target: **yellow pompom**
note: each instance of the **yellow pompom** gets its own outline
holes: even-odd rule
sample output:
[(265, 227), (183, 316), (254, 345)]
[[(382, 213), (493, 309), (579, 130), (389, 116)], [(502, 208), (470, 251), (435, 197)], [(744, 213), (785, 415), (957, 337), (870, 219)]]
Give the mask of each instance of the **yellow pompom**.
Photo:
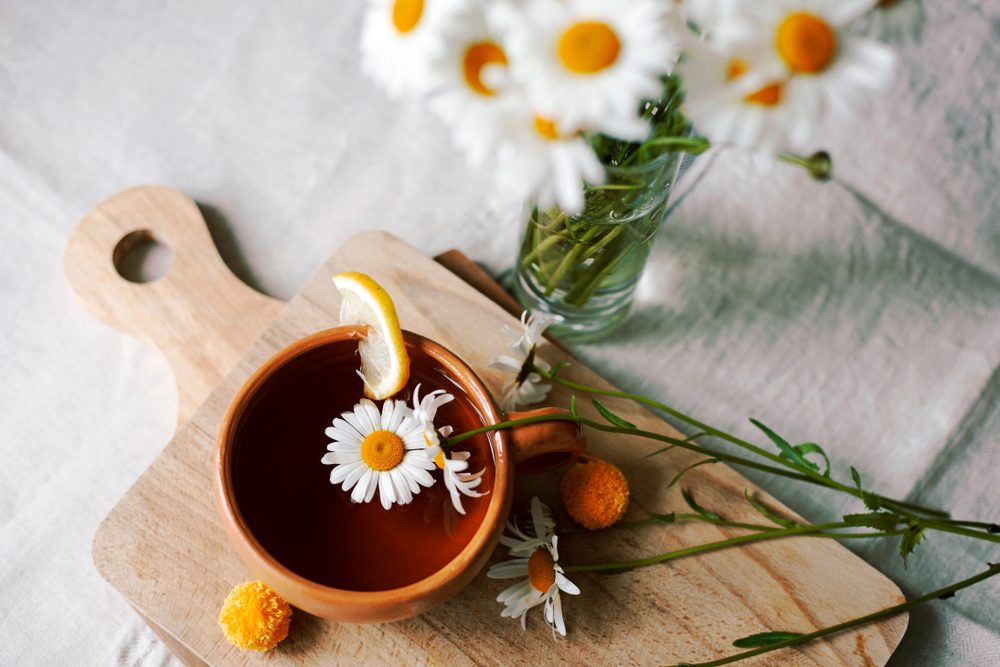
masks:
[(572, 518), (583, 527), (594, 530), (608, 527), (619, 521), (627, 510), (629, 499), (629, 489), (627, 479), (617, 467), (606, 461), (593, 458), (588, 458), (573, 466), (563, 479), (560, 488), (561, 497), (565, 508)]
[(272, 649), (287, 636), (292, 613), (291, 605), (260, 581), (250, 581), (238, 585), (229, 593), (222, 606), (219, 617), (219, 622), (228, 641), (239, 648), (266, 651)]

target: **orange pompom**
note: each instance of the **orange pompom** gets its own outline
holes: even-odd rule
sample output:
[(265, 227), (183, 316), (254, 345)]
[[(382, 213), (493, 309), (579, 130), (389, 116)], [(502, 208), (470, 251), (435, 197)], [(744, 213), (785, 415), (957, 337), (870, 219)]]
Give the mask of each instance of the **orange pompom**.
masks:
[(250, 581), (238, 585), (227, 596), (220, 611), (219, 622), (228, 641), (239, 648), (267, 652), (287, 637), (292, 613), (291, 605), (260, 581)]
[(575, 521), (585, 528), (594, 530), (608, 527), (619, 521), (627, 510), (629, 499), (629, 489), (627, 480), (621, 471), (609, 462), (600, 459), (588, 458), (578, 463), (566, 474), (561, 483), (560, 492), (565, 509)]

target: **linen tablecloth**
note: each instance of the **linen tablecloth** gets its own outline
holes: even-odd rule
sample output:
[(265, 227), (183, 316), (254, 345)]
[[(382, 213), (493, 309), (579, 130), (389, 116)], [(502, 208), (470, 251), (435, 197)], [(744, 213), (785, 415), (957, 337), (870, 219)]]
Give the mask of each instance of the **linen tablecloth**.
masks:
[[(178, 406), (169, 370), (155, 350), (95, 320), (76, 303), (64, 282), (60, 260), (68, 233), (89, 208), (110, 194), (144, 182), (174, 185), (201, 202), (226, 261), (248, 284), (280, 298), (290, 298), (341, 240), (362, 229), (387, 229), (432, 255), (454, 245), (499, 275), (512, 264), (519, 230), (519, 206), (496, 192), (490, 173), (468, 169), (450, 146), (445, 128), (418, 103), (391, 103), (359, 73), (356, 41), (362, 3), (297, 1), (277, 3), (66, 1), (0, 2), (0, 563), (0, 664), (170, 664), (174, 659), (91, 565), (90, 540), (102, 518), (171, 438)], [(574, 352), (622, 387), (651, 394), (724, 427), (752, 436), (747, 417), (757, 417), (794, 439), (821, 442), (841, 474), (852, 464), (881, 492), (947, 508), (962, 516), (996, 521), (1000, 509), (1000, 187), (1000, 4), (995, 0), (926, 2), (923, 30), (900, 47), (901, 71), (889, 93), (854, 125), (833, 127), (816, 143), (835, 155), (837, 181), (820, 185), (788, 165), (765, 168), (734, 152), (700, 156), (675, 191), (673, 208), (642, 283), (633, 319), (609, 342), (574, 347)], [(1000, 659), (1000, 584), (991, 582), (915, 612), (893, 665), (996, 665)], [(852, 547), (914, 595), (976, 572), (999, 551), (933, 535), (903, 572), (893, 548)], [(754, 477), (813, 522), (857, 509), (830, 496)]]

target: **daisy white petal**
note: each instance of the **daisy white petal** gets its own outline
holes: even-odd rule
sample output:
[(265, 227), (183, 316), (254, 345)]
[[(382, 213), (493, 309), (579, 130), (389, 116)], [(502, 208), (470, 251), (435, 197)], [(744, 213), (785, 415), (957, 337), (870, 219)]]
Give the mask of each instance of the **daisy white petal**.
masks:
[(377, 484), (377, 479), (374, 471), (370, 469), (366, 469), (363, 473), (351, 494), (351, 500), (356, 503), (367, 502), (366, 498), (370, 499), (369, 495), (369, 488), (374, 489)]
[(438, 80), (432, 65), (444, 47), (442, 32), (458, 3), (450, 0), (370, 0), (361, 29), (362, 68), (393, 98), (424, 93), (433, 88)]
[(528, 558), (521, 558), (496, 564), (489, 569), (487, 573), (488, 578), (499, 579), (519, 577), (526, 577), (528, 573), (527, 565), (528, 563)]

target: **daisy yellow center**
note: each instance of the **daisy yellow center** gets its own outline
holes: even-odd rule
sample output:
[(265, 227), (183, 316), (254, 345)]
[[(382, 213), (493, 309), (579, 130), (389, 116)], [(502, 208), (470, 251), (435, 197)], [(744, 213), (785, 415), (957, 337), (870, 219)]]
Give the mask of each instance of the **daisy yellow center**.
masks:
[[(783, 88), (781, 83), (776, 82), (765, 86), (758, 90), (748, 94), (743, 98), (744, 102), (766, 106), (775, 106), (781, 103)], [(737, 79), (745, 74), (748, 70), (748, 66), (746, 62), (737, 58), (730, 61), (727, 68), (727, 80), (731, 81)]]
[(407, 33), (414, 29), (419, 22), (423, 12), (424, 0), (395, 0), (392, 11), (392, 18), (393, 24), (398, 32), (403, 33)]
[(503, 50), (493, 42), (480, 42), (472, 45), (466, 50), (463, 61), (464, 76), (467, 84), (476, 92), (482, 95), (489, 96), (495, 95), (495, 91), (486, 85), (482, 80), (481, 75), (484, 68), (488, 65), (507, 65), (507, 59)]
[(402, 439), (396, 434), (390, 431), (382, 430), (377, 430), (366, 436), (361, 445), (361, 458), (370, 468), (380, 471), (391, 470), (401, 463), (404, 457), (405, 449)]
[(777, 28), (775, 47), (778, 53), (792, 71), (797, 73), (812, 74), (825, 70), (834, 60), (837, 47), (837, 39), (833, 28), (822, 18), (806, 12), (798, 12), (787, 15)]
[(534, 127), (538, 134), (544, 138), (550, 140), (556, 140), (560, 138), (554, 122), (540, 115), (536, 115), (534, 119)]
[(534, 588), (541, 592), (547, 592), (551, 586), (555, 583), (555, 563), (551, 554), (547, 548), (541, 547), (536, 550), (529, 558), (528, 563), (528, 577), (529, 581)]
[(589, 21), (574, 24), (562, 33), (558, 43), (558, 54), (561, 61), (568, 70), (581, 74), (593, 74), (614, 64), (618, 57), (621, 45), (617, 35), (613, 29), (604, 22)]

